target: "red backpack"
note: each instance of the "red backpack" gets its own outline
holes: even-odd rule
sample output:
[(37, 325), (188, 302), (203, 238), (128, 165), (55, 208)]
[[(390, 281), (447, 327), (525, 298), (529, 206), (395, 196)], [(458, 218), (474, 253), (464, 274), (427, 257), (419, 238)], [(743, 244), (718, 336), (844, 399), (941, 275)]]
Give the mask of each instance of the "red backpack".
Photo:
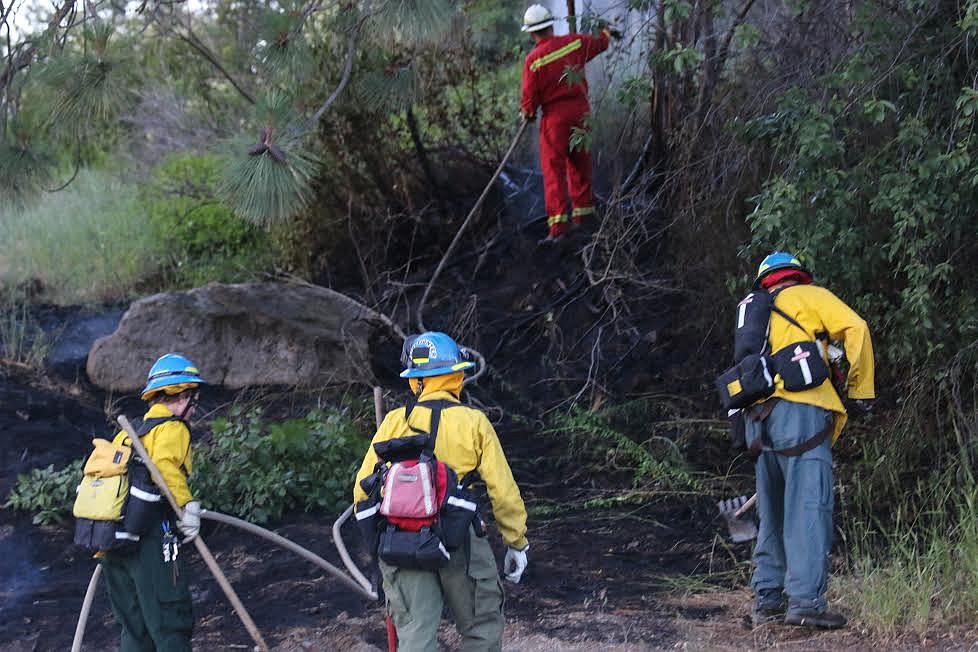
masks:
[(373, 444), (379, 460), (373, 474), (360, 482), (369, 497), (355, 506), (356, 516), (362, 532), (383, 561), (399, 567), (430, 570), (442, 567), (450, 559), (451, 551), (461, 546), (467, 539), (470, 524), (475, 526), (477, 533), (484, 534), (474, 498), (470, 490), (460, 483), (454, 469), (436, 459), (434, 452), (442, 410), (461, 405), (448, 400), (434, 400), (410, 404), (404, 413), (407, 421), (414, 406), (420, 404), (431, 410), (430, 434), (408, 425), (416, 434)]

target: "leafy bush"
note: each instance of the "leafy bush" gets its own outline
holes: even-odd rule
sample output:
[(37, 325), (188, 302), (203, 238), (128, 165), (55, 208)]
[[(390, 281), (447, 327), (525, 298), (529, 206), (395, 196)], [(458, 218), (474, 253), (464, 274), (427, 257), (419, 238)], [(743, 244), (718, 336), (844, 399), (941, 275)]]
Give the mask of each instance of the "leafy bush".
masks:
[(155, 168), (151, 179), (142, 192), (141, 200), (154, 231), (165, 246), (171, 272), (179, 285), (197, 285), (210, 281), (236, 281), (253, 277), (271, 258), (267, 237), (262, 230), (239, 218), (216, 197), (220, 178), (220, 159), (214, 155), (181, 154), (172, 156)]
[(349, 503), (356, 470), (369, 443), (359, 432), (355, 424), (346, 414), (336, 411), (313, 410), (306, 417), (274, 423), (265, 422), (261, 409), (245, 411), (235, 409), (228, 418), (212, 421), (213, 439), (209, 446), (197, 448), (191, 482), (194, 494), (208, 506), (259, 523), (277, 518), (290, 509), (316, 509), (337, 513)]
[[(947, 66), (948, 57), (967, 56), (969, 38), (954, 3), (922, 3), (905, 13), (869, 3), (853, 28), (865, 35), (855, 50), (840, 58), (838, 69), (810, 87), (795, 87), (784, 94), (775, 111), (743, 124), (742, 136), (754, 144), (768, 144), (777, 169), (754, 200), (757, 208), (750, 217), (753, 259), (774, 247), (787, 247), (804, 257), (822, 279), (853, 303), (888, 342), (879, 352), (884, 363), (918, 368), (938, 364), (961, 344), (978, 338), (978, 286), (970, 264), (978, 253), (974, 205), (978, 200), (978, 138), (973, 134), (978, 95), (972, 88), (975, 65)], [(880, 61), (890, 61), (884, 74), (878, 67)]]
[(56, 471), (53, 464), (43, 468), (34, 469), (28, 473), (19, 475), (17, 483), (10, 493), (4, 507), (11, 509), (34, 513), (33, 524), (44, 525), (67, 522), (82, 473), (83, 461), (78, 461)]

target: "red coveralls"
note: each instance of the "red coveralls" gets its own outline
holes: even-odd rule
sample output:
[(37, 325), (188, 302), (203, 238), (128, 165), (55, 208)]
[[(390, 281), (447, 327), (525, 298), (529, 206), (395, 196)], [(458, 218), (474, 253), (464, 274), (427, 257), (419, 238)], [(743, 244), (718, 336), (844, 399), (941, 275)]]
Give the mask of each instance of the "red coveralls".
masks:
[(567, 201), (570, 196), (574, 224), (580, 224), (584, 217), (594, 212), (591, 181), (592, 169), (590, 152), (580, 148), (570, 152), (570, 139), (573, 127), (583, 128), (584, 121), (589, 112), (587, 80), (584, 75), (584, 64), (605, 50), (609, 44), (609, 36), (606, 31), (595, 37), (583, 34), (550, 37), (538, 43), (525, 59), (522, 80), (521, 111), (525, 117), (535, 115), (537, 108), (542, 106), (543, 112), (540, 127), (540, 155), (544, 181), (545, 202), (550, 236), (555, 238), (566, 233), (568, 226)]

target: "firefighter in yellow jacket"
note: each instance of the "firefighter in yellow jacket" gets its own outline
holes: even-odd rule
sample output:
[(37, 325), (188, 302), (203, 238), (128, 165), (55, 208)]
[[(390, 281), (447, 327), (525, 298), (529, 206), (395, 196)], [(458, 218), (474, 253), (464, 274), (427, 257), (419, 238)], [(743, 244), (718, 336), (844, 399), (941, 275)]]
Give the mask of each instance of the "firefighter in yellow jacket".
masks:
[(194, 414), (200, 386), (205, 384), (193, 362), (178, 354), (167, 354), (158, 359), (151, 369), (141, 397), (149, 403), (149, 408), (137, 426), (143, 444), (164, 478), (177, 503), (183, 508), (183, 519), (176, 521), (167, 505), (161, 506), (159, 518), (150, 531), (142, 535), (133, 550), (104, 552), (101, 560), (113, 612), (122, 629), (120, 652), (190, 652), (193, 625), (192, 604), (187, 575), (183, 567), (183, 555), (178, 553), (179, 540), (189, 541), (199, 533), (201, 511), (199, 502), (193, 499), (186, 480), (192, 467), (189, 429), (186, 423)]
[[(403, 652), (426, 652), (437, 649), (437, 632), (444, 604), (451, 609), (466, 651), (500, 651), (504, 625), (503, 594), (495, 559), (487, 539), (478, 537), (470, 527), (468, 544), (452, 554), (446, 566), (434, 571), (399, 568), (380, 561), (388, 611), (396, 628), (399, 650)], [(437, 459), (452, 468), (459, 478), (476, 471), (486, 485), (496, 521), (507, 550), (504, 563), (505, 578), (515, 583), (519, 581), (527, 565), (526, 512), (523, 501), (494, 428), (483, 413), (467, 406), (455, 405), (441, 412), (434, 452)], [(473, 367), (453, 340), (443, 333), (427, 332), (405, 342), (406, 368), (400, 375), (407, 378), (419, 403), (410, 413), (410, 425), (403, 407), (389, 412), (373, 439), (356, 478), (354, 500), (358, 503), (368, 497), (359, 483), (372, 472), (377, 462), (374, 444), (415, 434), (411, 427), (426, 431), (431, 426), (431, 412), (422, 402), (442, 400), (458, 404), (466, 369)]]
[[(752, 621), (757, 625), (780, 620), (790, 625), (829, 629), (845, 626), (845, 617), (827, 610), (826, 597), (829, 552), (832, 538), (833, 484), (831, 448), (847, 421), (846, 410), (830, 379), (803, 391), (787, 391), (780, 376), (776, 376), (773, 396), (748, 410), (746, 442), (758, 456), (756, 463), (757, 506), (760, 524), (754, 555)], [(775, 310), (771, 314), (768, 337), (769, 350), (776, 353), (801, 340), (822, 341), (823, 355), (827, 355), (827, 342), (841, 342), (849, 367), (846, 389), (849, 399), (865, 411), (875, 397), (873, 350), (867, 323), (829, 290), (813, 284), (812, 274), (790, 253), (776, 251), (765, 258), (758, 269), (757, 286), (774, 295)]]

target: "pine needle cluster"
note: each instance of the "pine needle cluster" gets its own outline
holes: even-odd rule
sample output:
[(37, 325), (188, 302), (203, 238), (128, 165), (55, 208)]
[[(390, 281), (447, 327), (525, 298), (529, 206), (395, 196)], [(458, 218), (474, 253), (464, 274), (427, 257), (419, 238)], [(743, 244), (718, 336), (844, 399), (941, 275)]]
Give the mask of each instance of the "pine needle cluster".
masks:
[(273, 91), (261, 99), (256, 107), (256, 123), (264, 125), (257, 139), (243, 135), (232, 139), (228, 146), (219, 192), (226, 203), (241, 217), (265, 228), (294, 216), (308, 205), (313, 197), (313, 183), (319, 168), (319, 160), (304, 144), (305, 134), (291, 97), (284, 93)]
[(53, 100), (49, 108), (48, 123), (55, 131), (68, 132), (77, 136), (79, 129), (83, 130), (94, 123), (103, 123), (112, 119), (125, 104), (129, 93), (121, 57), (115, 57), (109, 50), (109, 42), (115, 29), (109, 22), (95, 21), (84, 31), (85, 47), (81, 53), (69, 53), (49, 59), (40, 72), (39, 79), (53, 94)]

